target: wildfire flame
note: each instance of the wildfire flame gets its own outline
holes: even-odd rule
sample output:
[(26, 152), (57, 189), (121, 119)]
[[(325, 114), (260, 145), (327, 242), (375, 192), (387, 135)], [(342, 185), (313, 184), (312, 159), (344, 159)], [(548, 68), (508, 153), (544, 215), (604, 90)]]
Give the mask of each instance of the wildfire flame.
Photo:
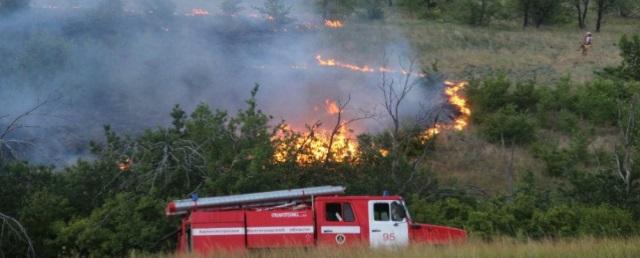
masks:
[(336, 102), (329, 99), (326, 99), (325, 102), (325, 109), (327, 113), (332, 115), (340, 112), (340, 109)]
[(187, 16), (208, 16), (209, 14), (208, 10), (201, 8), (193, 8), (190, 13), (187, 14)]
[[(380, 66), (376, 68), (371, 68), (373, 67), (367, 65), (359, 66), (354, 64), (346, 63), (337, 60), (332, 58), (324, 59), (319, 53), (316, 57), (317, 64), (321, 66), (343, 68), (341, 69), (346, 69), (357, 72), (366, 73), (376, 73), (374, 72), (383, 73), (399, 73), (406, 74), (410, 73), (404, 70), (399, 70), (391, 69), (386, 67)], [(419, 77), (423, 77), (426, 75), (422, 73), (413, 73)]]
[[(286, 162), (290, 156), (294, 154), (296, 163), (303, 165), (323, 161), (330, 157), (330, 159), (336, 162), (347, 162), (356, 160), (359, 155), (359, 148), (357, 142), (351, 137), (349, 129), (346, 125), (340, 125), (336, 133), (334, 133), (332, 139), (332, 132), (324, 130), (302, 133), (291, 143), (281, 143), (276, 146), (276, 151), (274, 155), (275, 162)], [(284, 125), (282, 130), (289, 135), (295, 132), (288, 125)]]
[(454, 106), (460, 115), (455, 118), (453, 122), (447, 124), (443, 123), (437, 123), (432, 127), (425, 130), (420, 137), (423, 142), (433, 138), (436, 135), (440, 133), (444, 130), (448, 130), (452, 129), (458, 131), (464, 130), (468, 125), (471, 112), (467, 102), (462, 95), (462, 90), (469, 84), (465, 81), (461, 82), (444, 81), (446, 88), (444, 92), (448, 99), (448, 103)]
[(118, 161), (116, 165), (119, 170), (123, 172), (128, 171), (133, 164), (133, 161), (129, 158), (127, 158), (123, 160), (119, 162)]
[[(298, 164), (309, 164), (315, 162), (329, 160), (340, 162), (352, 161), (357, 159), (359, 152), (359, 148), (357, 143), (351, 136), (351, 132), (346, 124), (342, 123), (336, 127), (335, 131), (319, 130), (311, 130), (308, 132), (296, 135), (295, 131), (288, 125), (284, 125), (281, 129), (282, 134), (279, 136), (282, 140), (284, 135), (296, 136), (292, 143), (281, 143), (276, 146), (275, 160), (279, 162), (285, 162), (289, 158), (291, 154), (295, 155), (295, 159)], [(325, 99), (325, 112), (333, 117), (342, 111), (340, 107), (336, 101), (329, 99)]]
[(345, 25), (339, 20), (325, 20), (325, 24), (324, 22), (325, 27), (335, 29), (341, 28)]
[[(286, 135), (293, 136), (293, 142), (280, 141), (276, 146), (275, 161), (280, 162), (285, 162), (293, 157), (297, 163), (302, 165), (329, 160), (337, 162), (352, 162), (357, 161), (360, 154), (359, 146), (348, 127), (344, 124), (339, 126), (335, 132), (319, 130), (311, 130), (305, 133), (298, 133), (286, 124), (282, 129), (282, 134), (276, 137), (283, 140)], [(426, 129), (419, 135), (419, 139), (424, 143), (446, 130), (462, 131), (468, 126), (470, 117), (472, 112), (463, 94), (464, 88), (469, 84), (465, 81), (445, 81), (444, 95), (447, 99), (447, 103), (455, 109), (456, 114), (452, 122), (438, 122), (431, 127)], [(396, 72), (408, 74), (405, 70), (396, 70), (384, 67), (372, 68), (366, 65), (360, 66), (341, 62), (334, 59), (325, 59), (320, 55), (316, 55), (317, 65), (341, 68), (356, 72), (370, 73), (377, 72)], [(326, 113), (333, 116), (341, 112), (339, 105), (331, 99), (325, 99), (324, 104), (324, 109)], [(390, 150), (380, 147), (379, 152), (382, 157), (386, 157), (390, 154)], [(416, 74), (416, 75), (424, 78), (425, 74)], [(319, 111), (319, 107), (315, 105), (314, 110)]]

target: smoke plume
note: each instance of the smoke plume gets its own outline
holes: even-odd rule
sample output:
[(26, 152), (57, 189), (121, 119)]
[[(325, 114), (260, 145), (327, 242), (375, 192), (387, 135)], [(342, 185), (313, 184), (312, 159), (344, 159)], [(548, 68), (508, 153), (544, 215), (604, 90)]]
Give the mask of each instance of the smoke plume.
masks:
[[(366, 112), (376, 114), (375, 118), (360, 121), (353, 126), (357, 133), (379, 131), (387, 128), (389, 122), (382, 107), (383, 99), (380, 89), (381, 72), (365, 73), (317, 65), (316, 55), (361, 65), (406, 69), (415, 54), (401, 32), (378, 21), (370, 23), (358, 19), (357, 13), (345, 20), (343, 29), (327, 28), (312, 1), (284, 1), (291, 9), (289, 16), (292, 21), (282, 25), (273, 22), (254, 8), (262, 5), (264, 1), (242, 1), (240, 13), (224, 14), (220, 8), (221, 1), (128, 0), (80, 1), (32, 0), (29, 7), (0, 16), (0, 106), (0, 130), (4, 129), (18, 116), (40, 104), (41, 108), (20, 120), (21, 127), (7, 135), (6, 139), (18, 139), (29, 144), (17, 146), (23, 158), (37, 163), (65, 165), (87, 155), (87, 142), (92, 139), (101, 139), (103, 125), (109, 124), (118, 132), (136, 134), (144, 129), (169, 125), (171, 107), (178, 103), (189, 112), (199, 103), (233, 112), (243, 107), (252, 87), (259, 82), (258, 104), (265, 112), (300, 128), (306, 123), (320, 121), (328, 125), (335, 122), (325, 111), (324, 106), (327, 99), (339, 102), (351, 99), (344, 115), (355, 117)], [(442, 83), (438, 80), (431, 80), (412, 91), (402, 106), (403, 116), (416, 118), (442, 102)], [(387, 77), (399, 85), (404, 75), (400, 73), (388, 73)], [(421, 64), (415, 64), (413, 69), (416, 75), (421, 72)]]

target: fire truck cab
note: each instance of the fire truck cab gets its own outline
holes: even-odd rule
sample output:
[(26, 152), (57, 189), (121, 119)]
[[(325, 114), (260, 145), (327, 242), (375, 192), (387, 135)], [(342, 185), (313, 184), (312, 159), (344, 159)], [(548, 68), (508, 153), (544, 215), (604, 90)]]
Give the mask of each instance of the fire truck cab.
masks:
[(449, 227), (414, 223), (411, 218), (404, 202), (400, 196), (342, 196), (337, 194), (344, 192), (344, 187), (326, 186), (251, 194), (205, 198), (198, 200), (182, 200), (170, 202), (166, 210), (167, 215), (183, 215), (178, 238), (178, 251), (208, 254), (221, 250), (229, 251), (247, 249), (287, 247), (306, 247), (318, 245), (367, 245), (375, 248), (405, 246), (416, 242), (425, 243), (440, 244), (466, 240), (466, 234), (463, 230)]

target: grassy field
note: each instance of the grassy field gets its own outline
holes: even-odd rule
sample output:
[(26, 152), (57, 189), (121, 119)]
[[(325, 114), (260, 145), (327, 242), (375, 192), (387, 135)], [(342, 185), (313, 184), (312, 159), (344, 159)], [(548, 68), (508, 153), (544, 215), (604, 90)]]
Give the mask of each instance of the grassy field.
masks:
[[(467, 258), (500, 257), (538, 257), (551, 258), (555, 257), (562, 258), (577, 257), (584, 258), (607, 257), (640, 257), (640, 239), (597, 239), (585, 238), (572, 240), (526, 241), (518, 241), (511, 239), (502, 239), (490, 242), (474, 240), (464, 244), (443, 246), (417, 245), (395, 250), (372, 250), (368, 248), (321, 248), (299, 249), (287, 249), (247, 252), (221, 255), (227, 257), (245, 257), (249, 258), (256, 257), (266, 258), (277, 257), (294, 258), (303, 257), (307, 258), (334, 257), (357, 258), (364, 257), (368, 258), (389, 257), (417, 257), (444, 258), (462, 257)], [(150, 256), (133, 254), (129, 257), (193, 258), (201, 256), (191, 255), (162, 255)]]
[(497, 25), (486, 27), (473, 27), (462, 25), (440, 23), (400, 18), (391, 22), (395, 26), (405, 28), (406, 34), (420, 55), (420, 61), (425, 64), (429, 64), (437, 60), (441, 69), (451, 77), (463, 79), (479, 78), (497, 71), (503, 71), (513, 78), (523, 79), (552, 80), (568, 75), (578, 81), (585, 81), (593, 78), (593, 71), (605, 67), (619, 64), (621, 59), (616, 45), (622, 35), (640, 32), (640, 20), (612, 20), (604, 26), (601, 33), (594, 33), (594, 45), (591, 52), (586, 56), (582, 55), (579, 48), (584, 32), (572, 25), (561, 26), (537, 29), (533, 28), (524, 29), (517, 24)]
[[(466, 80), (483, 77), (499, 71), (504, 72), (512, 78), (520, 80), (535, 79), (539, 81), (553, 81), (568, 75), (576, 81), (587, 81), (593, 78), (593, 71), (608, 66), (618, 65), (621, 59), (616, 45), (622, 34), (640, 33), (640, 19), (620, 19), (608, 16), (600, 33), (594, 33), (594, 44), (592, 50), (587, 56), (583, 56), (579, 48), (585, 32), (572, 23), (538, 28), (522, 28), (520, 20), (504, 21), (497, 21), (486, 27), (477, 27), (453, 23), (447, 23), (407, 17), (401, 10), (392, 10), (384, 22), (366, 22), (350, 21), (343, 30), (335, 32), (339, 45), (343, 45), (349, 53), (361, 52), (368, 56), (376, 55), (362, 49), (387, 40), (397, 41), (399, 35), (405, 36), (415, 52), (420, 63), (428, 67), (436, 61), (440, 69), (449, 79)], [(374, 47), (371, 51), (381, 51)], [(589, 26), (596, 23), (589, 21)]]

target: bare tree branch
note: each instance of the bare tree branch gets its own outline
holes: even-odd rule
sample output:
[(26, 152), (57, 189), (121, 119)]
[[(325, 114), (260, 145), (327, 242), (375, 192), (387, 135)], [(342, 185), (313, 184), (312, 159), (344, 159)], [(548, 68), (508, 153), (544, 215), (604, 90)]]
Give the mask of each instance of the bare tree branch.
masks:
[[(0, 235), (0, 244), (3, 239), (5, 228), (8, 228), (13, 234), (16, 237), (22, 241), (27, 245), (26, 255), (24, 256), (29, 257), (36, 257), (36, 255), (31, 238), (28, 236), (27, 232), (20, 222), (13, 218), (0, 212), (0, 219), (3, 225), (2, 227), (2, 231)], [(14, 246), (10, 248), (15, 248)]]
[(628, 106), (628, 111), (625, 112), (624, 107), (621, 103), (618, 113), (618, 122), (620, 129), (619, 135), (621, 139), (621, 144), (617, 146), (614, 152), (616, 167), (616, 172), (624, 184), (627, 193), (630, 191), (632, 174), (633, 174), (634, 161), (633, 157), (637, 150), (634, 145), (636, 140), (636, 132), (638, 126), (637, 122), (638, 110), (640, 107), (640, 95), (634, 95)]

